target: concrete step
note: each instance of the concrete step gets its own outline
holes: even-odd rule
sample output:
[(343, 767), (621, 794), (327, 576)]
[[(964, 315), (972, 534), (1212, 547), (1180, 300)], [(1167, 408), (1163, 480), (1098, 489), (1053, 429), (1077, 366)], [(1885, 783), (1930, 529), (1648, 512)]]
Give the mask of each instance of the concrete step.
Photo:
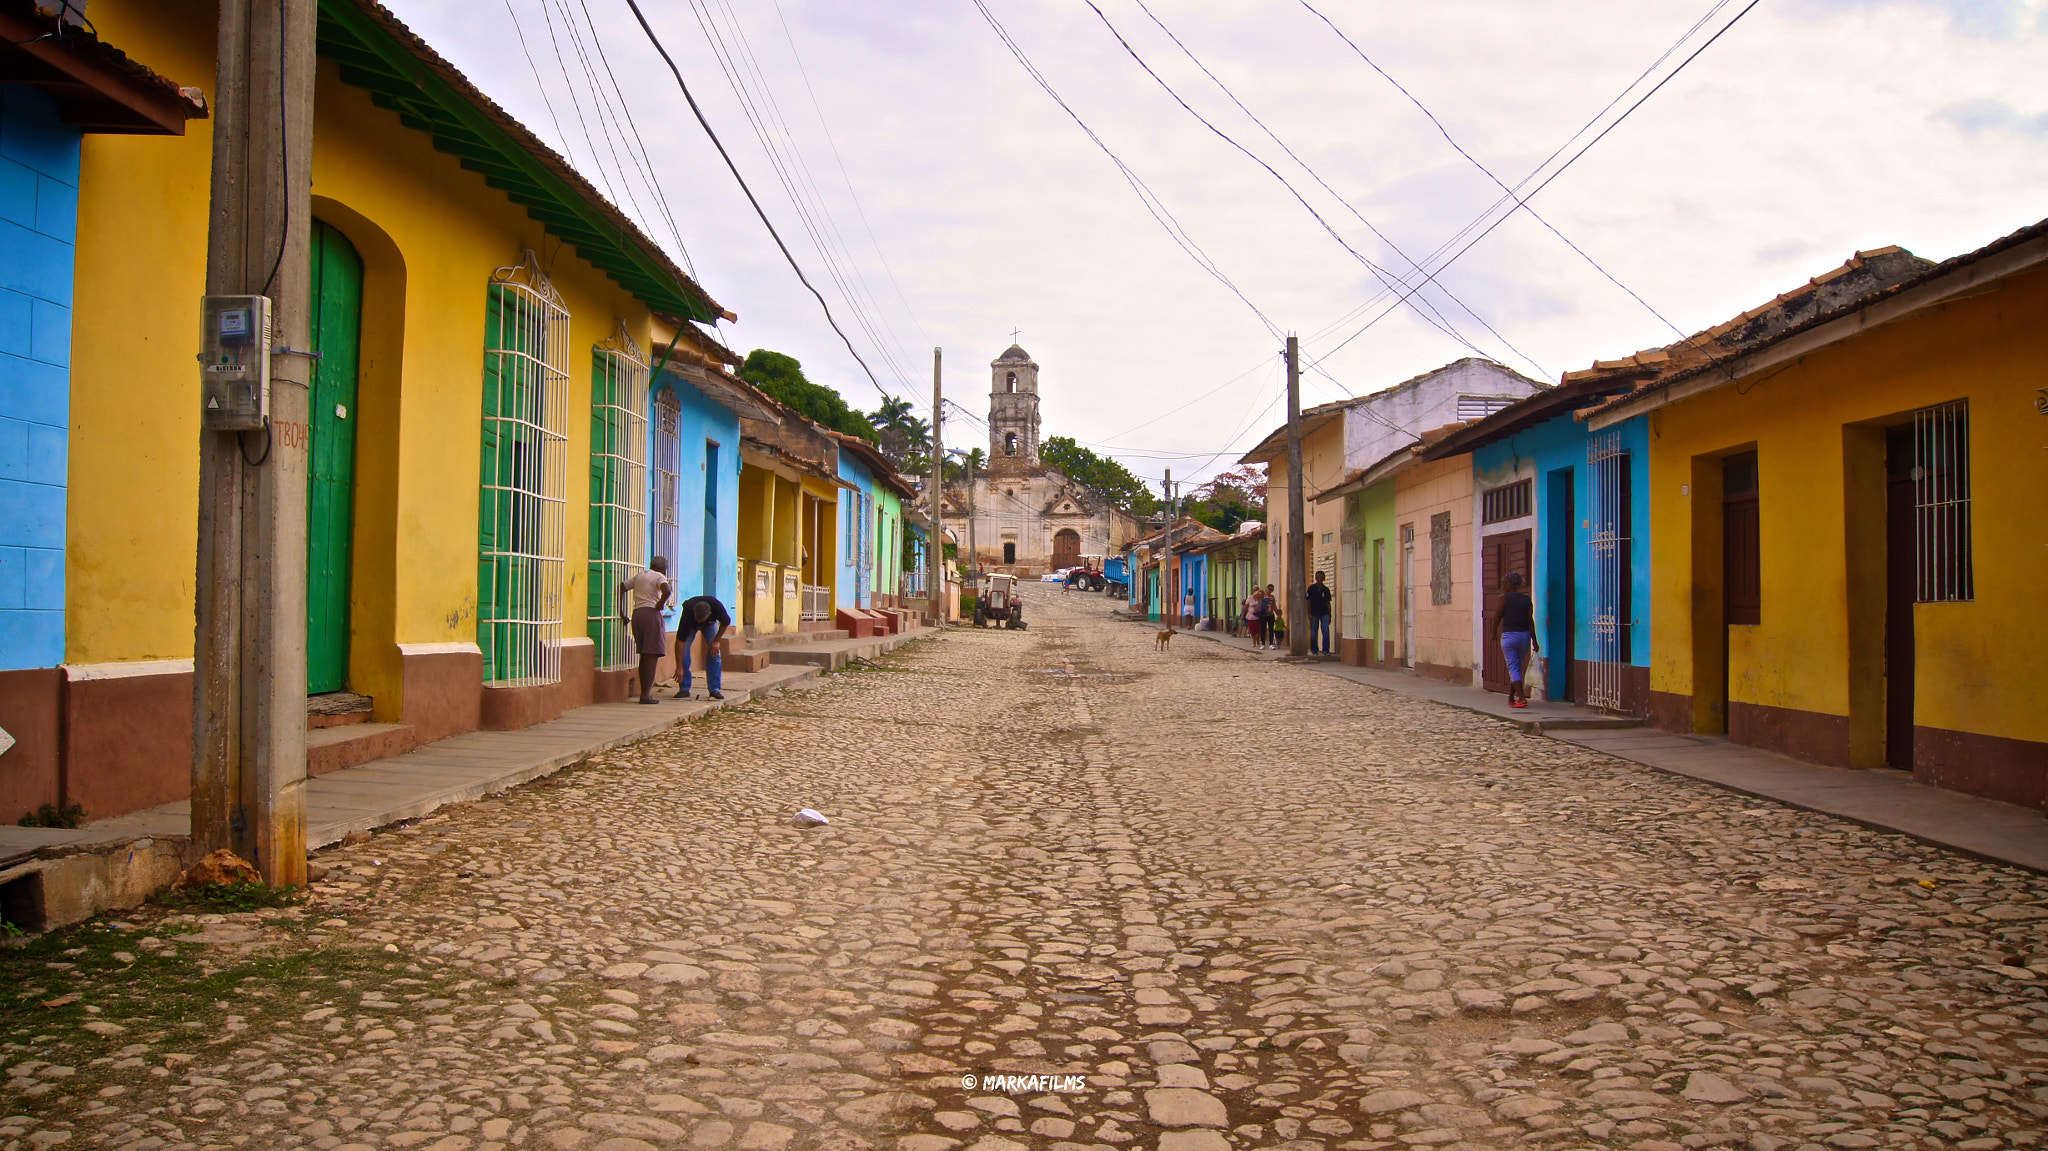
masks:
[(307, 725), (309, 731), (339, 726), (364, 724), (370, 722), (373, 702), (370, 697), (343, 691), (327, 692), (309, 696), (307, 702)]
[(783, 646), (834, 641), (849, 638), (849, 633), (843, 630), (832, 629), (789, 633), (772, 633), (737, 635), (731, 637), (736, 643), (743, 640), (746, 650), (760, 650)]
[(810, 665), (830, 670), (843, 669), (855, 657), (873, 658), (893, 650), (916, 636), (900, 635), (829, 641), (807, 646), (785, 646), (774, 649), (769, 653), (774, 664)]
[(306, 742), (308, 776), (317, 776), (404, 753), (417, 746), (413, 726), (401, 724), (358, 723), (309, 731)]

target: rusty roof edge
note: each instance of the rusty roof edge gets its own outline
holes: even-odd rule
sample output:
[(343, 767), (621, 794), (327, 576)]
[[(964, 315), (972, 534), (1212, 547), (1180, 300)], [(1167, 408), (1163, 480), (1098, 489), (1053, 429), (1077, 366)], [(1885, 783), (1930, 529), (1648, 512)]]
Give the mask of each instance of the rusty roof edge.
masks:
[[(2040, 250), (2020, 266), (1997, 273), (1993, 279), (2002, 279), (2036, 268), (2048, 260), (2048, 218), (2015, 231), (1974, 250), (1934, 265), (1920, 274), (1850, 300), (1834, 309), (1818, 313), (1768, 338), (1672, 372), (1631, 393), (1575, 414), (1595, 428), (1605, 427), (1662, 406), (1673, 387), (1689, 383), (1717, 369), (1731, 369), (1727, 378), (1711, 387), (1727, 386), (1747, 373), (1732, 369), (1743, 361), (1767, 353), (1800, 336), (1881, 307), (1921, 289), (1970, 270), (2009, 251), (2034, 243)], [(1860, 258), (1897, 253), (1904, 249), (1893, 246), (1856, 254)], [(1847, 330), (1835, 339), (1855, 334)], [(1937, 298), (1922, 306), (1940, 302)]]

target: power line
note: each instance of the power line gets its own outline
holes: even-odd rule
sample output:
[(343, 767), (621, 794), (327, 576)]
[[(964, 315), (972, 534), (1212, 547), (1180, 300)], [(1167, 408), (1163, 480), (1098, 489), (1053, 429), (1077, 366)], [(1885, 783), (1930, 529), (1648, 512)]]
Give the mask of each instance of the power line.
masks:
[[(1300, 0), (1304, 8), (1321, 20), (1375, 72), (1388, 81), (1427, 118), (1449, 145), (1515, 202), (1516, 208), (1527, 213), (1603, 276), (1634, 299), (1653, 315), (1682, 336), (1683, 332), (1640, 295), (1621, 281), (1541, 215), (1492, 171), (1455, 140), (1437, 116), (1408, 89), (1382, 68), (1326, 16), (1306, 0)], [(1730, 1), (1721, 0), (1709, 17)], [(1701, 26), (1697, 23), (1686, 33), (1688, 37)], [(1671, 53), (1668, 49), (1659, 62)]]
[[(1523, 199), (1532, 199), (1562, 174), (1651, 97), (1759, 4), (1762, 0), (1751, 0), (1748, 4), (1653, 87), (1631, 105), (1532, 190)], [(1511, 214), (1502, 214), (1428, 274), (1424, 282), (1432, 281), (1508, 218)], [(1397, 301), (1317, 359), (1325, 359), (1371, 328), (1404, 301)]]
[(695, 117), (704, 130), (772, 238), (799, 280), (818, 302), (826, 320), (877, 389), (881, 391), (881, 385), (832, 315), (828, 303), (807, 278), (700, 108), (672, 57), (648, 22), (636, 0), (626, 0), (646, 36), (669, 68)]
[[(708, 0), (691, 0), (692, 8), (755, 135), (833, 282), (856, 321), (900, 385), (908, 387), (908, 374), (891, 351), (895, 336), (885, 340), (862, 296), (873, 300), (821, 196), (748, 40), (734, 13), (722, 0), (714, 0), (731, 30), (730, 46)], [(749, 74), (759, 99), (749, 90)]]
[(911, 306), (882, 249), (852, 183), (851, 178), (826, 119), (779, 2), (776, 6), (777, 16), (820, 125), (851, 199), (880, 262), (908, 316), (929, 345), (938, 343), (922, 326), (921, 321)]
[(1230, 279), (1182, 229), (1164, 204), (1122, 159), (1104, 142), (1057, 92), (1037, 69), (988, 8), (984, 0), (972, 1), (1007, 48), (1034, 81), (1081, 129), (1096, 146), (1109, 158), (1155, 220), (1187, 255), (1242, 302), (1277, 339), (1282, 332)]
[[(632, 116), (622, 89), (618, 83), (600, 34), (590, 14), (587, 0), (579, 0), (585, 23), (590, 32), (592, 45), (602, 65), (612, 93), (617, 99), (617, 114), (614, 119), (623, 121), (632, 134), (632, 143), (627, 149), (673, 238), (677, 252), (685, 267), (694, 278), (696, 272), (667, 198), (654, 172), (651, 160), (637, 126), (637, 119)], [(599, 95), (609, 101), (600, 88)]]
[(562, 143), (564, 153), (571, 156), (570, 163), (574, 165), (573, 157), (570, 152), (570, 139), (562, 126), (535, 61), (528, 47), (518, 15), (510, 0), (504, 0), (504, 5), (512, 22), (523, 53), (535, 78), (537, 88), (557, 133), (557, 137)]
[[(1129, 56), (1185, 111), (1211, 132), (1263, 169), (1284, 187), (1336, 243), (1391, 290), (1396, 280), (1393, 274), (1356, 250), (1282, 174), (1195, 109), (1142, 57), (1093, 0), (1084, 0)], [(1328, 189), (1327, 185), (1281, 141), (1275, 133), (1254, 115), (1150, 11), (1145, 12), (1219, 88), (1292, 158)], [(1421, 306), (1411, 305), (1417, 316), (1474, 353), (1483, 356), (1487, 354), (1457, 331), (1424, 297)], [(1543, 374), (1548, 374), (1542, 365), (1526, 355), (1488, 326), (1495, 336), (1512, 351)], [(1352, 212), (1380, 239), (1394, 247), (1394, 243), (1353, 208)], [(1437, 288), (1456, 301), (1456, 296), (1439, 284)], [(1470, 314), (1477, 316), (1470, 308), (1457, 301)]]

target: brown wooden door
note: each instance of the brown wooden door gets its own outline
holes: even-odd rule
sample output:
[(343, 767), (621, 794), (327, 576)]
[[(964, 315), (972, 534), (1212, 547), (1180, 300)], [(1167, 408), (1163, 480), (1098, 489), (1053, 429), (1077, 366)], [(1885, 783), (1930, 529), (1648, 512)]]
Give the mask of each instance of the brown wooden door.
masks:
[(1054, 570), (1072, 567), (1080, 564), (1081, 550), (1081, 539), (1078, 533), (1072, 529), (1062, 529), (1053, 536), (1053, 549), (1051, 565)]
[(1480, 581), (1482, 592), (1483, 627), (1482, 682), (1486, 690), (1506, 693), (1509, 687), (1508, 670), (1493, 625), (1506, 589), (1501, 583), (1508, 572), (1520, 572), (1523, 576), (1525, 593), (1530, 589), (1532, 532), (1528, 529), (1485, 536), (1482, 541)]

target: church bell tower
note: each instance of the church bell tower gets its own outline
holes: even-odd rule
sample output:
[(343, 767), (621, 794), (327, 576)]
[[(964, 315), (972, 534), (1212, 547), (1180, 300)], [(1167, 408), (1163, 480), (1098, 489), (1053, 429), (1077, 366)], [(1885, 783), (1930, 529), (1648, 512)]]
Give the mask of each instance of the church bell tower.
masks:
[(992, 389), (988, 421), (991, 436), (988, 469), (991, 474), (1024, 474), (1040, 470), (1039, 445), (1040, 421), (1037, 375), (1039, 367), (1022, 347), (1014, 344), (992, 362)]

